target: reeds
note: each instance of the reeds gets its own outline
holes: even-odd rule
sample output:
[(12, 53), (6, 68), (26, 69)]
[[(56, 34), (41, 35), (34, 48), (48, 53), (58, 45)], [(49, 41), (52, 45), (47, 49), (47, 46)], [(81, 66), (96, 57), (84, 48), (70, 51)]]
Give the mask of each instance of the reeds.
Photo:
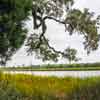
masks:
[(83, 79), (77, 78), (67, 77), (63, 78), (51, 77), (44, 77), (28, 75), (20, 74), (13, 75), (9, 74), (2, 74), (1, 72), (0, 77), (0, 100), (100, 100), (100, 77), (87, 78)]

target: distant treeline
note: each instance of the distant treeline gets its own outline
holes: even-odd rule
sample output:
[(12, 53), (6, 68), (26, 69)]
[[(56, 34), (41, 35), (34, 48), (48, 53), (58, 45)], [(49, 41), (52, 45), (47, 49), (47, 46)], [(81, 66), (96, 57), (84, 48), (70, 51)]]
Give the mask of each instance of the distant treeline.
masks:
[(6, 67), (2, 67), (6, 69), (6, 68), (9, 69), (41, 69), (45, 68), (43, 69), (56, 68), (54, 69), (59, 68), (81, 68), (94, 67), (100, 67), (100, 63), (81, 63), (77, 64), (52, 64), (40, 65), (36, 65), (24, 66), (20, 66)]
[(52, 64), (44, 65), (34, 66), (34, 65), (31, 67), (36, 68), (38, 67), (43, 68), (75, 68), (88, 67), (100, 67), (100, 63), (80, 63), (78, 64)]

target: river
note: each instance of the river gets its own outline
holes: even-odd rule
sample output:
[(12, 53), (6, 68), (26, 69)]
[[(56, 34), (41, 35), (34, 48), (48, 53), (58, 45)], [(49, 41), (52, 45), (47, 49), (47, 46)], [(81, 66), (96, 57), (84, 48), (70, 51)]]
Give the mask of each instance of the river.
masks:
[(89, 77), (93, 77), (100, 76), (100, 71), (4, 71), (3, 73), (17, 74), (26, 74), (40, 76), (50, 76), (63, 77), (78, 77), (82, 78)]

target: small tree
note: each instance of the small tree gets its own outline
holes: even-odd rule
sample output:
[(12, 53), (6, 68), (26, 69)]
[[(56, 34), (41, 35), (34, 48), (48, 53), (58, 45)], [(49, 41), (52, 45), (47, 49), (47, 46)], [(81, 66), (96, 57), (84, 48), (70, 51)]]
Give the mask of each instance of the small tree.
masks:
[(76, 61), (75, 62), (81, 59), (76, 56), (77, 52), (77, 50), (75, 49), (73, 49), (69, 47), (66, 49), (65, 50), (63, 54), (63, 57), (68, 59), (70, 65), (72, 61)]

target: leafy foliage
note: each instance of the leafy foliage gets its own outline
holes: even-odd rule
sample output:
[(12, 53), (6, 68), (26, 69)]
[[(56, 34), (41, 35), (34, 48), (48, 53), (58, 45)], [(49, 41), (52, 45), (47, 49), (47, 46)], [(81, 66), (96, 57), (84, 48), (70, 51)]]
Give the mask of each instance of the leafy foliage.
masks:
[[(36, 54), (36, 57), (40, 58), (44, 61), (48, 60), (52, 60), (56, 62), (57, 61), (58, 61), (57, 57), (59, 57), (58, 53), (56, 53), (48, 47), (48, 40), (44, 39), (40, 39), (42, 40), (40, 42), (39, 37), (37, 34), (32, 34), (30, 38), (28, 40), (28, 44), (26, 45), (30, 45), (30, 47), (32, 48), (28, 49), (29, 54), (31, 52), (32, 54), (33, 50), (34, 50)], [(45, 38), (45, 37), (44, 36), (44, 38)], [(38, 46), (39, 46), (39, 47), (38, 48)]]
[[(47, 28), (46, 21), (48, 20), (52, 20), (56, 22), (64, 25), (65, 26), (65, 30), (71, 35), (76, 32), (84, 37), (84, 43), (83, 41), (84, 47), (85, 50), (86, 48), (87, 52), (87, 53), (91, 53), (89, 52), (95, 50), (98, 48), (99, 37), (97, 23), (99, 24), (99, 20), (97, 16), (97, 18), (94, 18), (94, 13), (89, 12), (89, 10), (85, 8), (84, 11), (79, 11), (81, 10), (75, 9), (73, 7), (74, 1), (72, 0), (34, 0), (33, 3), (33, 7), (32, 12), (34, 28), (32, 29), (36, 30), (41, 29), (41, 34), (40, 32), (38, 33), (32, 34), (34, 35), (37, 34), (37, 38), (34, 38), (34, 36), (33, 36), (33, 40), (31, 36), (30, 36), (27, 42), (27, 46), (29, 46), (28, 52), (31, 53), (34, 51), (40, 51), (37, 55), (44, 57), (48, 60), (49, 60), (47, 56), (50, 54), (47, 54), (47, 49), (51, 52), (50, 55), (58, 54), (56, 55), (59, 55), (54, 57), (64, 56), (64, 52), (60, 51), (57, 51), (54, 47), (50, 45), (48, 40), (45, 35)], [(42, 44), (44, 48), (45, 46), (46, 48), (42, 49), (41, 48)], [(49, 55), (49, 57), (52, 61), (52, 55), (51, 57), (51, 59)], [(31, 40), (31, 41), (29, 40), (30, 38)], [(66, 58), (68, 58), (67, 56)]]
[(64, 52), (63, 57), (69, 59), (67, 60), (71, 63), (73, 61), (78, 61), (79, 59), (77, 56), (76, 58), (77, 50), (73, 49), (72, 50), (69, 46)]
[(84, 47), (87, 51), (87, 53), (90, 53), (90, 51), (95, 50), (96, 50), (98, 46), (99, 36), (97, 31), (98, 25), (97, 27), (97, 22), (99, 26), (100, 19), (99, 21), (99, 17), (95, 18), (93, 13), (90, 13), (88, 9), (84, 9), (84, 11), (83, 12), (77, 9), (73, 9), (73, 7), (74, 1), (72, 0), (0, 0), (0, 62), (1, 64), (5, 64), (7, 60), (9, 60), (12, 55), (21, 47), (24, 42), (26, 37), (27, 31), (24, 27), (24, 21), (27, 20), (28, 16), (31, 14), (32, 14), (34, 27), (33, 26), (34, 31), (37, 30), (41, 29), (42, 30), (38, 33), (36, 33), (34, 32), (29, 38), (26, 45), (29, 46), (28, 51), (28, 53), (33, 53), (31, 52), (35, 51), (38, 57), (43, 59), (44, 60), (52, 60), (57, 61), (59, 56), (61, 56), (65, 53), (64, 52), (58, 51), (52, 46), (49, 44), (49, 40), (47, 39), (45, 35), (47, 28), (46, 21), (49, 20), (53, 20), (58, 23), (62, 24), (65, 26), (65, 30), (69, 32), (70, 36), (71, 35), (75, 32), (79, 33), (79, 34), (83, 35), (84, 39)]
[(84, 12), (79, 11), (81, 10), (74, 9), (73, 10), (69, 12), (67, 18), (66, 16), (66, 21), (68, 24), (67, 30), (69, 31), (71, 35), (75, 32), (79, 32), (78, 33), (83, 35), (85, 40), (83, 44), (84, 44), (85, 48), (86, 50), (87, 48), (87, 53), (88, 53), (92, 50), (96, 50), (98, 46), (99, 36), (97, 30), (97, 25), (96, 27), (97, 20), (96, 20), (93, 18), (94, 14), (95, 13), (90, 13), (88, 9), (84, 9)]
[(9, 61), (9, 59), (13, 54), (14, 53), (20, 48), (24, 41), (26, 37), (27, 31), (23, 26), (24, 26), (24, 22), (28, 17), (30, 14), (30, 12), (29, 12), (32, 6), (32, 0), (0, 0), (0, 62), (1, 64), (5, 64), (8, 59)]

